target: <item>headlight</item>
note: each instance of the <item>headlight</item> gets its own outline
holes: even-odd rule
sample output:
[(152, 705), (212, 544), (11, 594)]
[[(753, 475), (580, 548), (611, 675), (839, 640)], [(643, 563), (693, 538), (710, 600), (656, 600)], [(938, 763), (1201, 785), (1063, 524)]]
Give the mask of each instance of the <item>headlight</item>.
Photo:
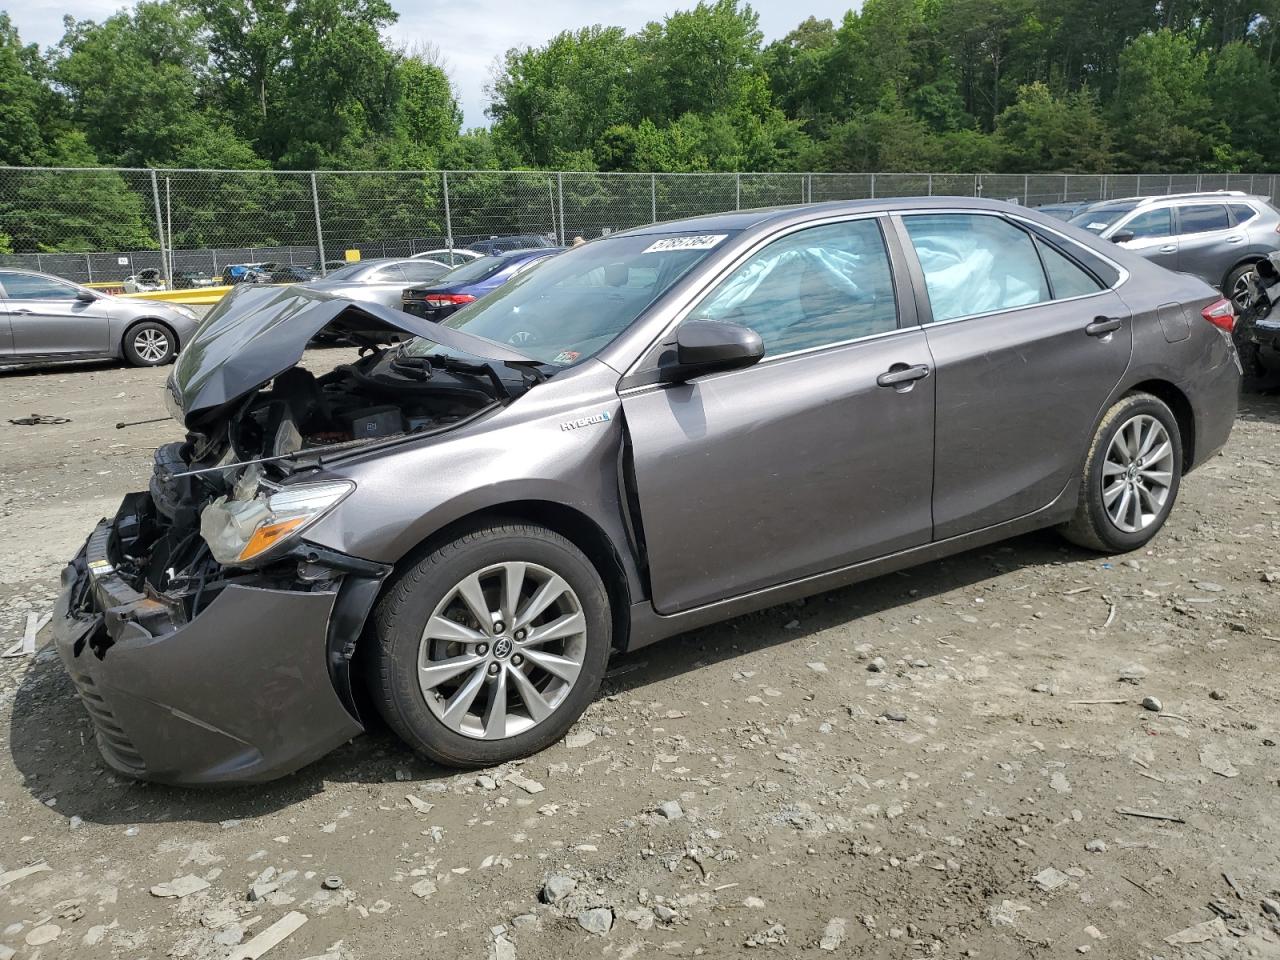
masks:
[(225, 566), (252, 565), (267, 559), (281, 546), (332, 509), (356, 488), (351, 481), (327, 481), (279, 486), (261, 481), (256, 475), (246, 474), (230, 498), (220, 497), (201, 511), (200, 532), (216, 561)]

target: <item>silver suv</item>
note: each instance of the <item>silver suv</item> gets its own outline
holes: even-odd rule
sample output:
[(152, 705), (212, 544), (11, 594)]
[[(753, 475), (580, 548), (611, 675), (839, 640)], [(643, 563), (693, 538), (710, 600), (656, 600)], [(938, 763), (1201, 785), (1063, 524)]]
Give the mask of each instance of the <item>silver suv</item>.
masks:
[(1198, 276), (1234, 299), (1247, 293), (1242, 278), (1266, 255), (1280, 249), (1280, 214), (1265, 198), (1236, 191), (1223, 191), (1111, 200), (1090, 206), (1069, 221), (1073, 224), (1111, 241), (1169, 269)]

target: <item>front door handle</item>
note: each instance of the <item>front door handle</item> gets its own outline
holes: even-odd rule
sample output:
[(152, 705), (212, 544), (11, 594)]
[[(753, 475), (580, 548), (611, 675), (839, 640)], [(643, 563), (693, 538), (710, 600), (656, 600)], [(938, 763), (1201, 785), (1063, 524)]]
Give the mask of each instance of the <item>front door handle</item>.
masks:
[(877, 385), (884, 387), (899, 387), (927, 377), (930, 373), (930, 367), (924, 364), (910, 365), (898, 363), (891, 366), (890, 369), (877, 377)]
[(1169, 244), (1160, 247), (1158, 252), (1166, 254), (1172, 254), (1177, 252), (1177, 245)]
[(34, 311), (28, 308), (15, 308), (11, 313), (26, 315), (33, 314)]
[(1238, 244), (1244, 242), (1245, 237), (1238, 235), (1234, 235), (1226, 238), (1226, 243), (1231, 244)]
[(1102, 337), (1120, 329), (1123, 321), (1119, 318), (1115, 318), (1100, 316), (1095, 318), (1092, 322), (1085, 327), (1085, 333), (1090, 336), (1095, 337)]

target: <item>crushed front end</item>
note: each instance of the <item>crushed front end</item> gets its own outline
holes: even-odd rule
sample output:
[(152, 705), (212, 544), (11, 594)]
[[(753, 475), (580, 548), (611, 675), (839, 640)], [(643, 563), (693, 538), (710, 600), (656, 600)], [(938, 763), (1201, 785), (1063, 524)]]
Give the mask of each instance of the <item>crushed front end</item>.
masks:
[(132, 777), (185, 785), (265, 781), (296, 770), (361, 732), (350, 685), (350, 653), (386, 569), (352, 558), (324, 555), (304, 545), (259, 570), (229, 570), (207, 560), (184, 571), (155, 569), (171, 555), (164, 541), (172, 527), (159, 518), (149, 492), (128, 495), (114, 518), (100, 522), (65, 572), (53, 624), (56, 647), (94, 723), (99, 748), (111, 767)]
[[(403, 356), (382, 341), (421, 333), (388, 310), (305, 293), (267, 289), (228, 296), (213, 310), (179, 357), (165, 395), (187, 437), (158, 449), (148, 491), (128, 495), (113, 518), (101, 521), (65, 570), (53, 628), (57, 649), (95, 724), (99, 747), (110, 766), (133, 777), (190, 785), (263, 781), (294, 771), (361, 732), (351, 666), (361, 631), (390, 567), (309, 543), (305, 532), (356, 491), (334, 464), (458, 429), (502, 406), (540, 375), (519, 365), (523, 357), (495, 345), (492, 352), (518, 366), (499, 370), (477, 358)], [(360, 348), (356, 358), (317, 375), (302, 362), (310, 341), (334, 334)], [(487, 341), (443, 330), (435, 336), (487, 351)]]

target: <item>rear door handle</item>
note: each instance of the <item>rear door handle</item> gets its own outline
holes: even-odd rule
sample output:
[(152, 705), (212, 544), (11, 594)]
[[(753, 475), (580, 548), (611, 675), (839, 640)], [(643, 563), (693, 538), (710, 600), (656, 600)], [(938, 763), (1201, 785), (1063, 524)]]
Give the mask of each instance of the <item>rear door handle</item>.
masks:
[(34, 311), (28, 308), (15, 308), (11, 313), (18, 314), (29, 315), (34, 313)]
[(926, 378), (930, 373), (930, 366), (923, 364), (911, 366), (899, 363), (891, 366), (890, 369), (877, 377), (877, 385), (884, 387), (896, 387)]
[(1167, 254), (1176, 253), (1178, 248), (1173, 243), (1159, 247), (1159, 252)]
[(1226, 238), (1226, 243), (1231, 244), (1238, 244), (1244, 242), (1245, 238), (1239, 235), (1234, 235)]
[(1120, 329), (1123, 321), (1119, 318), (1111, 318), (1103, 316), (1095, 317), (1095, 319), (1085, 327), (1085, 333), (1090, 336), (1095, 337), (1101, 337)]

